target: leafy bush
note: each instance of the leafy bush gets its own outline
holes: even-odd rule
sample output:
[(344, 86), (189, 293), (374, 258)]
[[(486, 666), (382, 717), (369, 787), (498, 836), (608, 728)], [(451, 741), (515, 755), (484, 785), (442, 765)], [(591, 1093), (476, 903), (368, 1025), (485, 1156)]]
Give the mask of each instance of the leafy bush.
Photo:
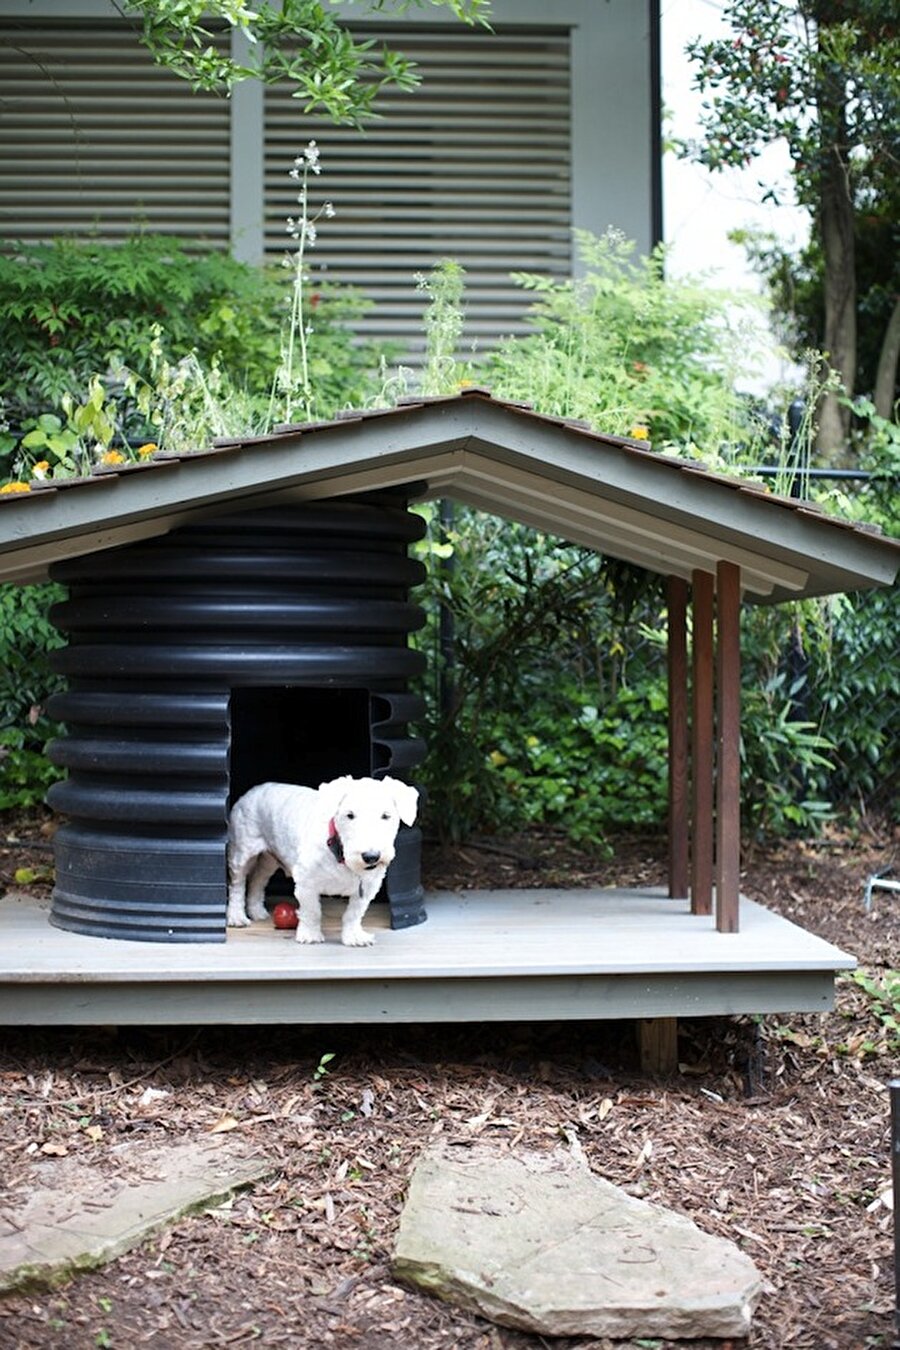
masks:
[(11, 727), (0, 729), (0, 810), (32, 807), (43, 803), (47, 788), (60, 777), (59, 771), (46, 757), (44, 750), (46, 743), (58, 730), (46, 721), (39, 733), (33, 737), (29, 735), (29, 729), (22, 727)]
[(850, 978), (863, 990), (870, 1000), (872, 1015), (878, 1025), (877, 1037), (862, 1047), (870, 1053), (885, 1053), (893, 1055), (900, 1049), (900, 971), (889, 968), (877, 973), (862, 968), (851, 973)]
[[(459, 510), (451, 527), (442, 531), (434, 512), (426, 511), (431, 529), (422, 547), (432, 558), (426, 607), (430, 622), (417, 639), (440, 672), (440, 607), (453, 619), (453, 665), (443, 670), (442, 688), (427, 685), (432, 727), (424, 772), (432, 821), (444, 836), (460, 839), (475, 828), (512, 828), (533, 819), (559, 825), (575, 837), (586, 838), (616, 818), (612, 796), (619, 790), (634, 808), (622, 814), (637, 818), (636, 793), (623, 785), (650, 747), (641, 745), (624, 757), (613, 743), (622, 734), (629, 686), (660, 667), (659, 649), (647, 641), (627, 652), (622, 636), (638, 615), (655, 623), (658, 606), (655, 578), (530, 529), (477, 512)], [(603, 774), (595, 762), (601, 742), (627, 764), (620, 783), (610, 765)], [(656, 693), (639, 695), (644, 710), (656, 699)], [(579, 757), (580, 770), (565, 768), (570, 756)], [(446, 554), (443, 566), (433, 564), (441, 550)]]
[(48, 652), (63, 645), (63, 639), (46, 618), (50, 604), (64, 595), (61, 587), (50, 585), (19, 587), (8, 583), (0, 585), (0, 809), (34, 805), (42, 802), (47, 786), (60, 775), (44, 756), (45, 743), (60, 729), (45, 716), (43, 709), (48, 696), (61, 686), (61, 680), (49, 669)]
[[(229, 434), (250, 434), (265, 425), (281, 353), (281, 334), (291, 306), (291, 278), (278, 269), (261, 270), (215, 252), (197, 254), (170, 237), (139, 233), (116, 245), (65, 238), (44, 246), (5, 244), (0, 249), (0, 403), (8, 424), (24, 434), (26, 442), (0, 427), (0, 452), (9, 461), (24, 449), (25, 476), (34, 462), (48, 458), (52, 472), (76, 454), (81, 431), (73, 412), (90, 408), (98, 383), (110, 427), (105, 440), (93, 426), (86, 430), (104, 449), (115, 443), (159, 440), (158, 429), (135, 399), (135, 387), (148, 389), (171, 423), (173, 401), (187, 388), (205, 385)], [(386, 348), (354, 340), (353, 324), (368, 303), (350, 290), (324, 286), (307, 294), (307, 303), (315, 331), (309, 362), (316, 416), (328, 417), (342, 406), (363, 404), (372, 398)], [(211, 415), (204, 422), (195, 397), (190, 410), (194, 431), (186, 438), (193, 449), (224, 429)]]
[(567, 714), (537, 706), (527, 720), (501, 711), (492, 725), (495, 747), (487, 757), (496, 785), (493, 792), (495, 825), (516, 828), (529, 824), (554, 825), (575, 841), (600, 842), (606, 829), (656, 826), (665, 823), (667, 800), (667, 696), (664, 681), (645, 679), (638, 688), (625, 688), (601, 708), (587, 701), (583, 690), (569, 689)]
[(834, 770), (826, 786), (832, 800), (880, 808), (894, 814), (900, 809), (900, 587), (889, 590), (878, 590), (842, 597), (835, 607), (829, 662), (817, 661), (816, 677), (811, 683), (811, 698), (824, 731), (834, 740)]
[(604, 432), (652, 440), (656, 449), (670, 448), (716, 456), (722, 447), (744, 445), (764, 434), (750, 419), (746, 403), (734, 390), (735, 376), (752, 367), (754, 342), (747, 325), (734, 321), (734, 297), (697, 282), (666, 279), (663, 274), (664, 253), (658, 249), (650, 258), (635, 259), (635, 245), (613, 231), (598, 239), (584, 230), (575, 235), (585, 275), (565, 283), (531, 274), (516, 274), (517, 281), (536, 296), (531, 315), (533, 334), (506, 340), (487, 362), (482, 376), (498, 396), (528, 400), (546, 414), (585, 419)]
[(795, 700), (800, 691), (797, 685), (788, 687), (786, 675), (782, 670), (764, 685), (745, 685), (742, 694), (742, 730), (741, 753), (742, 803), (745, 827), (756, 837), (797, 832), (814, 833), (834, 814), (827, 788), (833, 745), (817, 731), (816, 724), (798, 718)]
[(193, 349), (206, 362), (216, 353), (237, 382), (264, 388), (277, 359), (278, 299), (272, 282), (224, 253), (191, 253), (185, 244), (166, 236), (137, 233), (117, 245), (66, 237), (45, 245), (3, 244), (0, 254), (0, 343), (5, 354), (0, 369), (0, 394), (9, 415), (18, 418), (58, 406), (65, 392), (77, 397), (92, 375), (104, 372), (113, 356), (143, 374), (154, 326), (162, 328), (168, 352), (175, 358)]

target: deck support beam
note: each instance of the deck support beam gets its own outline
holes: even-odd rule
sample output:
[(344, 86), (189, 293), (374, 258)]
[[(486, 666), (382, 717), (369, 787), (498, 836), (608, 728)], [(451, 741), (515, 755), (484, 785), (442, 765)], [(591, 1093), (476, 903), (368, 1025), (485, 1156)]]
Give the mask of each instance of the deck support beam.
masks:
[(689, 893), (689, 771), (688, 716), (687, 625), (688, 584), (682, 578), (671, 576), (667, 578), (668, 641), (667, 646), (668, 704), (668, 884), (670, 898), (686, 898)]
[(640, 1065), (642, 1072), (650, 1074), (667, 1075), (673, 1074), (677, 1068), (677, 1036), (678, 1022), (676, 1017), (640, 1018), (637, 1023), (637, 1031)]
[(714, 643), (713, 639), (714, 577), (712, 573), (696, 569), (692, 579), (692, 729), (691, 734), (692, 804), (691, 893), (691, 913), (705, 915), (712, 914), (714, 789)]
[(740, 834), (740, 607), (741, 586), (740, 568), (734, 563), (720, 562), (717, 569), (717, 700), (716, 857), (716, 927), (719, 932), (735, 933), (739, 926)]

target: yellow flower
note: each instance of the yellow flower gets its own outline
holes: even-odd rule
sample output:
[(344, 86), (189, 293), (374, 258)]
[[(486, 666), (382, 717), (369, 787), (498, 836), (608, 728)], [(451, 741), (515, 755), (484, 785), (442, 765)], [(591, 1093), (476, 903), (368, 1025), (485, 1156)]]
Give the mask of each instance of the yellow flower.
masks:
[(647, 427), (640, 425), (636, 425), (630, 429), (629, 435), (631, 438), (641, 440), (649, 440), (649, 431)]
[(119, 450), (111, 449), (104, 452), (100, 457), (100, 462), (104, 464), (115, 465), (120, 464), (125, 462), (125, 457)]
[(508, 757), (498, 750), (492, 750), (488, 757), (491, 763), (495, 767), (500, 767), (507, 763), (508, 763)]
[(26, 493), (30, 491), (30, 484), (25, 482), (17, 481), (12, 481), (0, 487), (0, 493), (4, 494), (21, 493)]
[(473, 386), (473, 379), (462, 379), (457, 382), (457, 388), (462, 389)]
[(32, 476), (37, 479), (42, 480), (47, 476), (50, 468), (49, 461), (42, 460), (35, 463), (32, 468)]
[(143, 445), (138, 448), (137, 452), (139, 459), (147, 459), (158, 450), (158, 444), (151, 442)]

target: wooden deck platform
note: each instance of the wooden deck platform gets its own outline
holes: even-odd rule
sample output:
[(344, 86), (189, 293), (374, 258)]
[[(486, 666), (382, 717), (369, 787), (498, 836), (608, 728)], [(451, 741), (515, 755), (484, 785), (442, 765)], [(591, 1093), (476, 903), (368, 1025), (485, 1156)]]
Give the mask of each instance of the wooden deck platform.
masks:
[(345, 948), (338, 943), (339, 901), (326, 902), (325, 945), (303, 946), (267, 923), (230, 931), (225, 944), (180, 945), (117, 941), (66, 933), (49, 925), (47, 905), (11, 892), (0, 900), (0, 1025), (355, 1023), (641, 1018), (825, 1010), (833, 1005), (835, 972), (855, 966), (854, 958), (747, 899), (742, 899), (740, 933), (717, 934), (712, 917), (691, 916), (687, 901), (669, 899), (659, 890), (541, 890), (438, 892), (427, 897), (428, 922), (412, 929), (390, 931), (385, 906), (373, 906), (365, 923), (378, 933), (372, 948)]

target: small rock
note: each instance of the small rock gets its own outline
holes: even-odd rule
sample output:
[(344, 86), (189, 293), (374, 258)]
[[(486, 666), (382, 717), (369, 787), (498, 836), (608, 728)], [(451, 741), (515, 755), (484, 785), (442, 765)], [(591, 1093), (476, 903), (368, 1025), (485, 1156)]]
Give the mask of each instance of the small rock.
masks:
[(504, 1325), (547, 1336), (702, 1338), (746, 1337), (763, 1282), (753, 1262), (732, 1243), (703, 1232), (685, 1217), (635, 1198), (595, 1175), (569, 1152), (500, 1154), (486, 1145), (456, 1145), (439, 1142), (424, 1153), (414, 1172), (401, 1220), (393, 1273), (424, 1290)]

